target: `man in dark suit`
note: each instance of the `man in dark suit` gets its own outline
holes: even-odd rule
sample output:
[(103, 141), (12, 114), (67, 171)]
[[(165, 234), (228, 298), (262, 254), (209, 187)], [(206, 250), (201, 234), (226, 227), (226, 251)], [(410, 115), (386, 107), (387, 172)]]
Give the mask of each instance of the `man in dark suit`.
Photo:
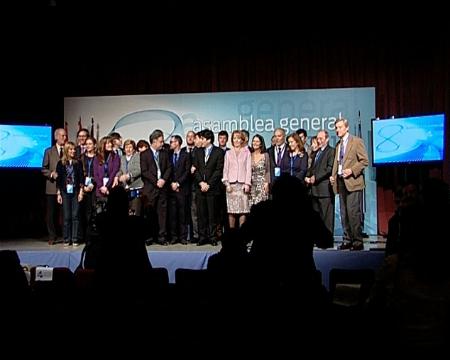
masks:
[(271, 146), (268, 150), (267, 149), (271, 163), (271, 184), (283, 173), (289, 173), (290, 169), (284, 165), (289, 163), (289, 151), (286, 142), (286, 134), (285, 130), (281, 128), (277, 128), (274, 132), (275, 142), (275, 146)]
[(49, 239), (48, 240), (49, 245), (53, 245), (57, 237), (55, 223), (55, 219), (57, 215), (58, 211), (61, 207), (57, 202), (57, 195), (56, 180), (58, 176), (56, 172), (56, 168), (58, 161), (62, 158), (64, 145), (67, 140), (67, 136), (66, 131), (62, 128), (57, 128), (54, 133), (54, 137), (56, 141), (55, 145), (45, 150), (42, 167), (42, 173), (46, 179), (46, 189), (47, 211), (47, 226)]
[(218, 133), (218, 146), (225, 152), (229, 150), (230, 149), (227, 145), (229, 137), (229, 135), (227, 131), (225, 130), (223, 130)]
[(170, 159), (173, 170), (170, 178), (169, 199), (169, 216), (171, 239), (171, 245), (180, 242), (183, 244), (187, 244), (187, 235), (186, 206), (186, 200), (190, 190), (190, 183), (189, 179), (191, 163), (189, 154), (185, 151), (181, 151), (182, 138), (178, 135), (171, 136), (170, 145), (171, 150)]
[(81, 157), (84, 153), (86, 150), (86, 141), (89, 136), (89, 132), (87, 129), (83, 128), (77, 131), (77, 145), (75, 149), (76, 151), (76, 155), (77, 159), (81, 159)]
[[(317, 133), (318, 148), (311, 166), (305, 179), (305, 183), (311, 187), (312, 202), (313, 208), (316, 212), (318, 212), (326, 227), (333, 236), (334, 232), (334, 193), (329, 179), (332, 173), (335, 152), (333, 148), (328, 145), (329, 139), (329, 135), (326, 130), (322, 130)], [(327, 248), (333, 246), (333, 242), (326, 244), (317, 244), (318, 246)]]
[(202, 143), (202, 148), (194, 155), (194, 165), (195, 169), (194, 176), (194, 181), (197, 191), (196, 195), (197, 199), (199, 227), (199, 240), (198, 245), (202, 245), (208, 243), (215, 245), (217, 244), (217, 238), (218, 208), (219, 205), (217, 200), (222, 184), (221, 180), (223, 176), (224, 156), (224, 151), (213, 145), (214, 141), (214, 134), (211, 130), (207, 129), (202, 131), (201, 135)]
[(186, 215), (187, 223), (189, 226), (189, 241), (192, 243), (197, 243), (199, 238), (197, 208), (196, 194), (197, 186), (195, 186), (194, 174), (195, 172), (194, 159), (196, 152), (201, 151), (201, 143), (200, 132), (196, 133), (192, 131), (188, 131), (186, 135), (186, 146), (180, 150), (183, 152), (186, 152), (189, 156), (191, 167), (188, 178), (190, 188), (186, 202)]
[(333, 164), (332, 176), (329, 178), (335, 194), (339, 194), (341, 223), (344, 231), (344, 240), (339, 249), (363, 250), (363, 242), (361, 216), (361, 199), (363, 190), (365, 186), (364, 175), (364, 170), (368, 165), (368, 155), (362, 139), (349, 134), (349, 125), (346, 119), (342, 118), (335, 121), (335, 126), (337, 135), (340, 139), (336, 146), (335, 157)]
[[(167, 245), (166, 234), (167, 197), (168, 185), (172, 170), (168, 152), (162, 149), (164, 144), (163, 133), (159, 130), (155, 130), (150, 136), (150, 148), (140, 154), (141, 176), (144, 184), (142, 200), (152, 228), (154, 239), (158, 244)], [(157, 230), (156, 223), (159, 225), (159, 230)]]

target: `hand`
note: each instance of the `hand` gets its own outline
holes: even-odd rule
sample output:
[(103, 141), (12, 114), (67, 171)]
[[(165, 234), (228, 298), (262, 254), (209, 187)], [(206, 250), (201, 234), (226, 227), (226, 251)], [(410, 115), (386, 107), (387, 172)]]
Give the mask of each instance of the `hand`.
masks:
[(114, 177), (113, 184), (112, 183), (112, 188), (113, 188), (118, 185), (119, 180), (118, 177)]
[(52, 179), (55, 179), (56, 180), (58, 176), (57, 172), (56, 171), (52, 171), (50, 175), (51, 180)]
[(269, 185), (268, 183), (264, 183), (264, 184), (263, 188), (265, 193), (268, 194), (269, 192)]
[(196, 167), (195, 166), (191, 166), (191, 174), (192, 174), (196, 171)]
[(157, 187), (161, 188), (165, 185), (165, 181), (164, 179), (160, 179), (158, 180), (157, 181)]
[(106, 186), (102, 186), (100, 189), (100, 191), (102, 194), (107, 195), (108, 193), (108, 188)]
[(314, 175), (310, 177), (310, 184), (314, 184), (315, 182), (315, 176)]
[(329, 181), (330, 179), (330, 184), (333, 185), (334, 185), (335, 181), (335, 178), (332, 176), (330, 176)]
[(172, 182), (174, 183), (171, 183), (171, 188), (174, 192), (175, 191), (178, 189), (178, 186), (176, 182)]
[(231, 193), (232, 191), (232, 187), (229, 185), (226, 186), (226, 191), (227, 193)]
[(344, 169), (343, 172), (343, 177), (346, 178), (350, 177), (353, 173), (351, 169), (349, 167), (348, 169)]
[(208, 191), (210, 186), (205, 182), (204, 183), (203, 181), (199, 183), (199, 185), (201, 189), (202, 192), (206, 192)]
[(57, 200), (58, 204), (62, 204), (62, 198), (61, 194), (57, 194)]
[(120, 176), (119, 179), (120, 182), (125, 183), (128, 181), (129, 177), (128, 175), (124, 174)]
[(310, 184), (310, 177), (305, 177), (304, 181), (305, 181), (306, 184)]
[(249, 185), (245, 184), (244, 183), (243, 188), (244, 193), (248, 193), (250, 189)]
[(78, 195), (78, 202), (81, 202), (83, 199), (83, 193), (81, 190)]

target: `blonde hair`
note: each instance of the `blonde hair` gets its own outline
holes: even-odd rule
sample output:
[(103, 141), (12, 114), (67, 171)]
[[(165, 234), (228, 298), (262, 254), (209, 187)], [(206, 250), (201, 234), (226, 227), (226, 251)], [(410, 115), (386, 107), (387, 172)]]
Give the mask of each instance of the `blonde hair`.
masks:
[(76, 145), (73, 142), (69, 141), (70, 142), (66, 142), (63, 149), (63, 155), (61, 160), (63, 165), (66, 165), (71, 159), (74, 164), (77, 160), (76, 159), (76, 157), (72, 158), (70, 158), (69, 153), (69, 151), (71, 148), (76, 149)]

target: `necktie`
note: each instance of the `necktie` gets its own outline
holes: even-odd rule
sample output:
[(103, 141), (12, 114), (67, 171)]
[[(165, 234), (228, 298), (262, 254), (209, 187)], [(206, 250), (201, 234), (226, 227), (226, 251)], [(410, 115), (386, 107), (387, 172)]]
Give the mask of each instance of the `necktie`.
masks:
[(175, 167), (178, 161), (178, 157), (179, 155), (178, 153), (174, 153), (173, 159), (173, 163), (174, 167)]
[(280, 167), (281, 163), (281, 147), (278, 147), (277, 152), (277, 167)]
[(344, 140), (341, 140), (340, 147), (340, 149), (339, 158), (341, 164), (343, 162), (344, 152)]
[(319, 149), (317, 153), (315, 158), (315, 162), (317, 162), (322, 154), (322, 149)]
[(156, 162), (159, 166), (159, 151), (157, 151), (156, 150), (155, 155), (154, 157)]
[(205, 163), (208, 161), (210, 154), (212, 148), (208, 149), (206, 149), (205, 156)]
[(61, 145), (59, 148), (59, 158), (62, 158), (63, 154), (63, 148)]

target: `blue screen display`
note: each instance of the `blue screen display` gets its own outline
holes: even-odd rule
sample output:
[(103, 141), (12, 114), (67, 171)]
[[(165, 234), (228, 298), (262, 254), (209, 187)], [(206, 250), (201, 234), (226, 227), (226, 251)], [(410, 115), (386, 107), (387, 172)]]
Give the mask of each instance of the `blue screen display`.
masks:
[(51, 146), (52, 138), (52, 130), (50, 126), (37, 126), (15, 125), (0, 125), (0, 168), (41, 168), (45, 149)]
[(372, 157), (374, 166), (379, 165), (441, 161), (444, 159), (445, 123), (445, 118), (443, 113), (438, 115), (420, 116), (403, 118), (372, 120)]

